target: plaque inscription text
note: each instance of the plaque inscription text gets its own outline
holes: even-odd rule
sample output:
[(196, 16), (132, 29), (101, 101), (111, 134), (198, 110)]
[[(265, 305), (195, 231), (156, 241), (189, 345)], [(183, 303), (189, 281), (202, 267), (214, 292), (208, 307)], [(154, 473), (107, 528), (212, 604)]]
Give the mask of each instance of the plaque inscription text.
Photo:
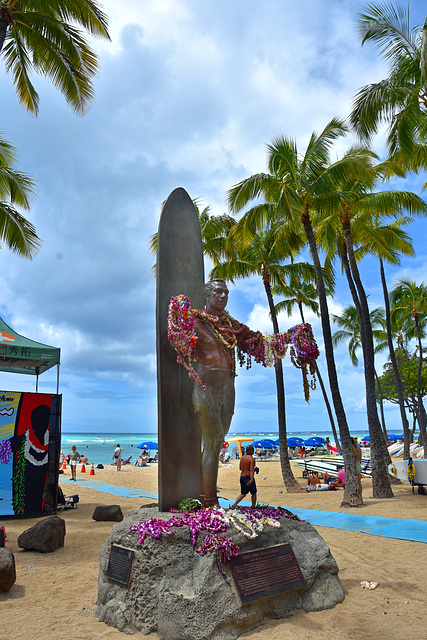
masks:
[(131, 578), (132, 563), (134, 555), (134, 550), (114, 544), (111, 547), (107, 569), (107, 577), (122, 584), (129, 585)]
[(304, 587), (306, 582), (293, 552), (291, 545), (287, 544), (282, 544), (242, 553), (232, 559), (227, 563), (237, 592), (242, 605), (249, 604)]

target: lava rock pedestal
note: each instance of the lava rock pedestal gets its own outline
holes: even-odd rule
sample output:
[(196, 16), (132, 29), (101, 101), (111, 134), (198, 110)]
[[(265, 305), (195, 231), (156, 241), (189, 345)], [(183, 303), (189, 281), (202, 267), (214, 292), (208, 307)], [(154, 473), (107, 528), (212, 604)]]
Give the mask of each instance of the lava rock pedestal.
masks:
[[(101, 551), (98, 587), (98, 604), (95, 615), (103, 622), (129, 634), (139, 631), (146, 635), (155, 631), (162, 640), (232, 640), (270, 619), (286, 618), (295, 615), (301, 608), (308, 612), (331, 608), (344, 600), (344, 592), (338, 576), (338, 566), (325, 542), (310, 524), (294, 519), (281, 518), (281, 528), (266, 527), (255, 539), (248, 539), (232, 527), (225, 533), (239, 545), (241, 553), (279, 544), (290, 544), (306, 581), (306, 587), (242, 607), (228, 577), (220, 573), (214, 552), (200, 556), (191, 545), (188, 527), (174, 527), (172, 536), (164, 534), (161, 539), (155, 540), (148, 534), (142, 546), (137, 543), (138, 533), (129, 531), (131, 526), (154, 517), (166, 520), (177, 514), (161, 513), (154, 507), (135, 510), (119, 524), (113, 526), (110, 536)], [(112, 543), (135, 550), (129, 586), (111, 580), (106, 574)], [(205, 532), (198, 534), (198, 546), (202, 542)]]

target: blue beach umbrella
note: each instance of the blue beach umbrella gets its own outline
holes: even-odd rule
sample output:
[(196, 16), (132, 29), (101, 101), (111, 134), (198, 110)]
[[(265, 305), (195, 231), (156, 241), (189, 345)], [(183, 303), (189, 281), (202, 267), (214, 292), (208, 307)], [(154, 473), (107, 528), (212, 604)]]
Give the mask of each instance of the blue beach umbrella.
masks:
[(274, 441), (274, 445), (276, 446), (280, 446), (280, 442), (279, 439), (277, 439)]
[(136, 448), (143, 449), (157, 450), (158, 448), (158, 444), (155, 442), (144, 442), (136, 446), (138, 447)]
[(275, 447), (274, 443), (272, 440), (266, 439), (261, 439), (261, 440), (254, 442), (252, 446), (255, 448), (270, 449)]
[(400, 435), (392, 434), (387, 433), (387, 439), (394, 442), (401, 439)]
[(315, 447), (320, 446), (326, 442), (323, 438), (315, 436), (315, 437), (308, 438), (308, 439), (304, 441), (304, 446)]
[(295, 447), (300, 446), (304, 444), (304, 440), (302, 438), (296, 437), (291, 437), (287, 439), (287, 443), (289, 447)]

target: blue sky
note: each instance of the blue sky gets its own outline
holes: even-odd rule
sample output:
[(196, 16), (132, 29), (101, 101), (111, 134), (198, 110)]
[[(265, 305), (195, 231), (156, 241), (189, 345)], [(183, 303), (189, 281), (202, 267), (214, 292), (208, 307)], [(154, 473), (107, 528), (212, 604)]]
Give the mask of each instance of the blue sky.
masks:
[[(93, 41), (101, 62), (94, 104), (84, 119), (74, 115), (58, 92), (41, 78), (34, 79), (40, 95), (40, 116), (34, 120), (18, 103), (11, 80), (0, 65), (1, 129), (19, 153), (19, 169), (35, 177), (38, 192), (28, 216), (44, 243), (35, 260), (26, 262), (4, 249), (0, 254), (1, 316), (19, 333), (62, 349), (60, 389), (63, 395), (63, 431), (126, 432), (156, 432), (155, 309), (155, 284), (151, 275), (152, 257), (148, 250), (149, 236), (156, 231), (162, 202), (179, 185), (218, 214), (226, 212), (225, 191), (245, 177), (265, 170), (266, 143), (279, 133), (294, 137), (303, 150), (313, 130), (320, 131), (333, 116), (347, 117), (356, 89), (385, 77), (386, 69), (373, 46), (360, 47), (354, 22), (365, 3), (356, 1), (304, 0), (296, 4), (287, 0), (128, 0), (123, 12), (113, 0), (101, 2), (110, 18), (111, 42)], [(240, 370), (236, 381), (237, 401), (232, 431), (277, 431), (274, 373), (255, 365), (251, 371)], [(309, 406), (304, 403), (300, 373), (286, 360), (287, 431), (328, 429), (328, 419), (319, 391), (314, 392)], [(255, 278), (230, 286), (229, 313), (254, 329), (271, 332), (263, 284)], [(339, 378), (350, 429), (363, 430), (366, 424), (362, 368), (352, 368), (345, 347), (336, 350)], [(388, 269), (389, 283), (406, 274), (420, 282), (424, 277), (427, 252), (423, 220), (411, 225), (417, 257), (403, 260), (400, 268)], [(366, 259), (361, 269), (372, 306), (382, 304), (377, 263)], [(32, 377), (0, 374), (0, 388), (7, 390), (35, 390)], [(338, 313), (352, 301), (340, 274), (331, 312)], [(421, 2), (410, 2), (412, 25), (425, 20), (425, 9)], [(55, 392), (55, 372), (40, 376), (39, 391)], [(406, 179), (404, 187), (421, 193), (425, 175)], [(390, 406), (386, 413), (390, 430), (400, 429), (396, 409)], [(319, 320), (307, 313), (322, 351), (322, 339)], [(286, 330), (300, 319), (280, 317), (281, 329)], [(354, 142), (350, 136), (336, 146), (338, 155)], [(383, 153), (381, 135), (373, 142), (376, 152)], [(324, 372), (323, 350), (318, 364)]]

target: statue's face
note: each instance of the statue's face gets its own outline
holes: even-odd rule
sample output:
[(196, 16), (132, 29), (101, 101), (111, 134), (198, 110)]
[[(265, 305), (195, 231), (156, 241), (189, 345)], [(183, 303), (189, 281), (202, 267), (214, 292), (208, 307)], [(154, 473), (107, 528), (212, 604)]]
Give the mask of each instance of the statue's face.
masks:
[(210, 313), (214, 315), (221, 315), (227, 305), (229, 292), (225, 284), (219, 282), (214, 284), (214, 286), (207, 301), (206, 310)]

